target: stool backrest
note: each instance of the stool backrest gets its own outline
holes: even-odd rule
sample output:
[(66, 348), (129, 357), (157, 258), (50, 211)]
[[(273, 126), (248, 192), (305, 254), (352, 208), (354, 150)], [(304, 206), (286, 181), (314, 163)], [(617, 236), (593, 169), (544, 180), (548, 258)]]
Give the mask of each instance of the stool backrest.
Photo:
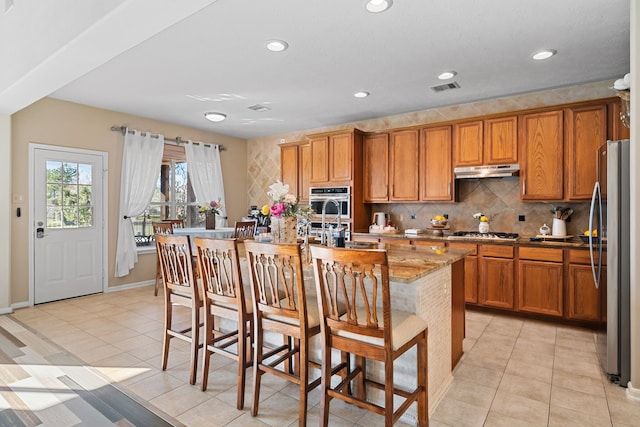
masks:
[(236, 221), (235, 225), (233, 237), (240, 240), (250, 239), (254, 238), (257, 226), (257, 221)]
[(329, 331), (338, 330), (391, 341), (391, 310), (387, 255), (385, 250), (361, 250), (338, 248), (332, 248), (316, 245), (310, 246), (313, 263), (316, 289), (321, 318), (324, 318)]
[(197, 252), (198, 266), (202, 283), (202, 291), (204, 298), (205, 307), (214, 306), (220, 306), (222, 310), (231, 306), (244, 313), (247, 312), (237, 250), (237, 244), (235, 239), (213, 239), (195, 237), (194, 242)]
[(278, 244), (258, 242), (247, 239), (244, 243), (251, 279), (255, 313), (274, 315), (299, 321), (302, 326), (307, 323), (307, 312), (300, 247), (298, 244)]
[(173, 234), (173, 224), (169, 222), (161, 221), (159, 222), (152, 222), (152, 226), (154, 234), (162, 234), (164, 235), (169, 234)]

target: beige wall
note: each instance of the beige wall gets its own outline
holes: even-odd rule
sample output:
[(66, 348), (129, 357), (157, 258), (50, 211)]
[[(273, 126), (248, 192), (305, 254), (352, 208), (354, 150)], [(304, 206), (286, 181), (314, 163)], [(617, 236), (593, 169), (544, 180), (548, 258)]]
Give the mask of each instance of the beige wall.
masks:
[(163, 135), (168, 138), (181, 138), (225, 145), (226, 151), (221, 153), (227, 209), (230, 223), (246, 215), (248, 204), (246, 162), (247, 156), (245, 140), (225, 136), (163, 122), (49, 98), (45, 98), (11, 116), (12, 136), (12, 194), (22, 194), (23, 202), (11, 206), (13, 214), (18, 206), (23, 212), (21, 218), (11, 215), (11, 249), (12, 253), (11, 284), (11, 300), (13, 304), (29, 301), (28, 242), (29, 217), (28, 158), (28, 148), (30, 143), (79, 148), (107, 152), (109, 165), (108, 178), (108, 282), (110, 287), (153, 280), (155, 273), (155, 254), (144, 254), (139, 257), (139, 262), (129, 275), (122, 278), (115, 278), (114, 273), (123, 137), (121, 133), (110, 131), (111, 126), (125, 125), (131, 128)]

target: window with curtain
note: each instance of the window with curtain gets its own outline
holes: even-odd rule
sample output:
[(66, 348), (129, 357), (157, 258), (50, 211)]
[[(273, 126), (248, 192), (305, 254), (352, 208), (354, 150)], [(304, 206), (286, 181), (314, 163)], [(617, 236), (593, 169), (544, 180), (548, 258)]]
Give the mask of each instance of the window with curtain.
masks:
[(169, 143), (165, 143), (161, 168), (152, 200), (144, 213), (132, 220), (137, 244), (141, 246), (152, 243), (152, 222), (161, 221), (167, 219), (183, 219), (186, 227), (202, 227), (205, 223), (205, 215), (199, 212), (199, 206), (196, 202), (195, 196), (187, 173), (188, 167), (184, 147)]

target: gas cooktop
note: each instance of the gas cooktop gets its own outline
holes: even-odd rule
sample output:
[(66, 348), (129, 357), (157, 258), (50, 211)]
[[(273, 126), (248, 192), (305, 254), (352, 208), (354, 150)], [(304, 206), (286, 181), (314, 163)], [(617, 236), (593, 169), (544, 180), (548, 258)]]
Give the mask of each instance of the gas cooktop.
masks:
[(520, 236), (516, 233), (493, 232), (485, 233), (480, 233), (476, 231), (455, 231), (452, 235), (448, 236), (448, 239), (453, 240), (472, 240), (476, 239), (481, 240), (509, 241), (517, 241)]

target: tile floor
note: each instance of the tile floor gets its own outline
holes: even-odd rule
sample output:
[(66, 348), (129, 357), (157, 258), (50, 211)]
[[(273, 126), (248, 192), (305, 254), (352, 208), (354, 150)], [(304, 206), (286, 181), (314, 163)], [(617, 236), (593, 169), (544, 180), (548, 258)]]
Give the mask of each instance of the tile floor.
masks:
[[(431, 427), (452, 426), (640, 426), (640, 402), (627, 401), (624, 389), (608, 383), (600, 371), (595, 350), (594, 333), (585, 329), (469, 311), (467, 315), (467, 336), (464, 343), (465, 355), (455, 371), (452, 385), (429, 419)], [(79, 298), (16, 310), (11, 316), (79, 359), (114, 385), (150, 408), (157, 407), (170, 416), (174, 425), (197, 426), (297, 426), (297, 387), (268, 375), (264, 376), (259, 417), (252, 418), (249, 411), (251, 384), (248, 380), (245, 411), (235, 409), (235, 363), (217, 356), (213, 358), (208, 390), (202, 393), (199, 383), (194, 386), (188, 384), (188, 350), (185, 343), (174, 340), (167, 371), (160, 371), (162, 297), (153, 297), (152, 286)], [(351, 406), (333, 400), (331, 426), (383, 426), (381, 418)], [(310, 396), (308, 425), (317, 425), (319, 394), (316, 389)]]

